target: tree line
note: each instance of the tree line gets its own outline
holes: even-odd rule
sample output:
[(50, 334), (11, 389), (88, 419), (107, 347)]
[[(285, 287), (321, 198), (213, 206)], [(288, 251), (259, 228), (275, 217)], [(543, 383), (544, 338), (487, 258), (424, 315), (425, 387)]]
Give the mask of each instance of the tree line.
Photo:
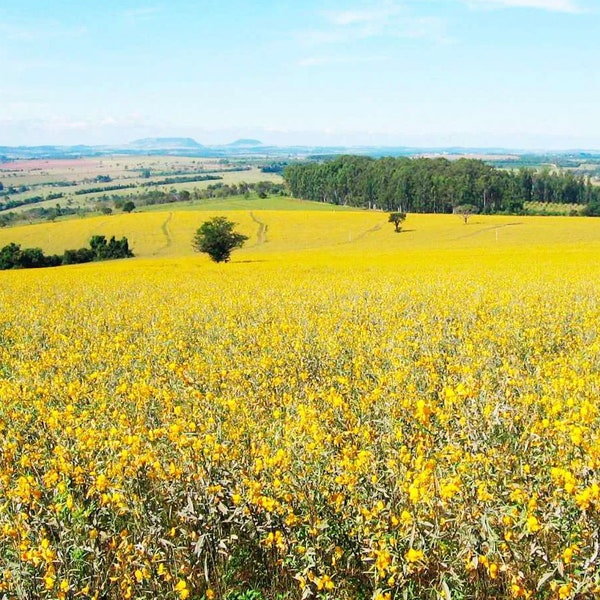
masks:
[(24, 199), (17, 199), (19, 200), (10, 199), (4, 202), (0, 201), (0, 212), (24, 206), (36, 204), (46, 201), (51, 200), (60, 199), (64, 197), (64, 193), (52, 193), (45, 196), (35, 196)]
[(374, 158), (345, 155), (328, 161), (289, 165), (284, 172), (284, 178), (292, 195), (299, 198), (336, 204), (404, 212), (451, 213), (457, 206), (472, 205), (481, 213), (517, 213), (522, 211), (526, 202), (546, 202), (587, 205), (589, 215), (600, 207), (600, 187), (593, 186), (590, 179), (567, 172), (552, 172), (547, 169), (539, 170), (524, 168), (514, 171), (498, 169), (477, 159), (462, 159), (451, 161), (444, 158)]
[(251, 193), (255, 193), (261, 198), (265, 198), (269, 195), (285, 195), (285, 188), (284, 184), (267, 181), (260, 181), (252, 183), (241, 182), (237, 184), (217, 183), (209, 185), (204, 189), (196, 188), (192, 190), (150, 190), (125, 196), (118, 195), (102, 196), (96, 198), (96, 202), (103, 203), (112, 202), (116, 208), (122, 208), (124, 202), (129, 199), (135, 200), (135, 206), (141, 206), (167, 204), (178, 202), (184, 202), (208, 199), (217, 199), (238, 196), (249, 197)]
[(21, 248), (21, 244), (11, 243), (0, 249), (0, 270), (50, 267), (91, 262), (133, 257), (134, 255), (130, 248), (126, 236), (119, 240), (112, 236), (108, 241), (104, 235), (94, 235), (89, 242), (89, 247), (66, 250), (63, 255), (45, 255), (41, 248)]
[(253, 183), (225, 184), (221, 182), (209, 185), (205, 189), (194, 188), (191, 192), (187, 190), (145, 190), (135, 194), (104, 194), (93, 199), (93, 204), (89, 203), (85, 206), (74, 207), (57, 205), (53, 207), (36, 207), (20, 212), (8, 211), (2, 212), (3, 209), (31, 204), (35, 204), (52, 199), (62, 198), (63, 194), (52, 194), (45, 197), (36, 197), (21, 201), (11, 201), (11, 206), (0, 203), (0, 228), (26, 221), (46, 220), (52, 221), (61, 216), (74, 215), (81, 216), (99, 211), (110, 215), (113, 211), (109, 204), (113, 205), (117, 209), (129, 212), (139, 206), (154, 205), (205, 199), (216, 199), (237, 196), (250, 197), (251, 193), (255, 193), (261, 198), (265, 198), (270, 195), (286, 195), (285, 184), (268, 181), (261, 181)]

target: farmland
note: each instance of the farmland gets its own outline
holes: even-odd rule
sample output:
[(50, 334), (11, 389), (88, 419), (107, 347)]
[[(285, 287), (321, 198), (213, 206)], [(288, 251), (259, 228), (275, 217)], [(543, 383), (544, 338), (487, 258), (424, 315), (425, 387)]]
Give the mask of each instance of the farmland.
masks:
[[(84, 245), (93, 234), (127, 236), (137, 257), (126, 261), (0, 273), (0, 569), (0, 593), (10, 598), (254, 599), (339, 598), (590, 598), (600, 592), (600, 451), (599, 224), (593, 218), (473, 216), (466, 225), (454, 215), (409, 215), (399, 235), (382, 212), (341, 210), (284, 199), (267, 199), (260, 205), (236, 200), (235, 210), (158, 210), (0, 229), (0, 246), (14, 241), (52, 253)], [(191, 237), (203, 219), (226, 213), (250, 239), (228, 264), (215, 264), (191, 251)]]
[(0, 164), (0, 182), (4, 188), (0, 193), (0, 201), (12, 200), (20, 205), (11, 209), (20, 212), (30, 210), (33, 205), (44, 208), (54, 207), (58, 205), (98, 212), (102, 203), (107, 203), (108, 196), (126, 196), (134, 199), (151, 191), (188, 191), (201, 190), (212, 184), (234, 185), (243, 182), (251, 184), (261, 181), (279, 182), (281, 178), (278, 174), (262, 172), (258, 165), (270, 163), (269, 161), (234, 159), (189, 158), (173, 156), (108, 156), (96, 158), (16, 160)]

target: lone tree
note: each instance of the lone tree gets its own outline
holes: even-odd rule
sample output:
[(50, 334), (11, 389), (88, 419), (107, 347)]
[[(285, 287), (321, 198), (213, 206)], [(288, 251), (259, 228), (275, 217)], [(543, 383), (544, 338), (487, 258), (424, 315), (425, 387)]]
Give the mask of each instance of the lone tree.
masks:
[(128, 201), (123, 204), (122, 208), (123, 212), (130, 213), (131, 213), (136, 207), (135, 203), (131, 201)]
[(388, 222), (394, 223), (396, 232), (401, 232), (401, 223), (403, 223), (406, 218), (406, 213), (400, 212), (391, 212), (389, 216)]
[(193, 248), (199, 252), (207, 253), (214, 262), (228, 262), (233, 249), (242, 247), (248, 236), (232, 231), (236, 224), (230, 221), (226, 217), (218, 216), (208, 221), (204, 222), (196, 232), (192, 244)]
[(453, 213), (459, 216), (463, 219), (464, 223), (467, 224), (469, 219), (471, 215), (479, 213), (479, 209), (477, 206), (469, 204), (465, 204), (463, 205), (458, 205), (453, 208)]

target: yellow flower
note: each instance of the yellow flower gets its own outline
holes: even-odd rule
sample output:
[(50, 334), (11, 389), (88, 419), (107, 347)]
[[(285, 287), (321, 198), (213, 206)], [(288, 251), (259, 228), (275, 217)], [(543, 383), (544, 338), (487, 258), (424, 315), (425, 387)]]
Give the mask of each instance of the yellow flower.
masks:
[(178, 594), (178, 595), (181, 600), (185, 600), (189, 597), (190, 593), (189, 589), (188, 589), (186, 581), (182, 579), (180, 579), (175, 586), (175, 590)]
[(571, 583), (567, 584), (564, 584), (560, 586), (558, 590), (560, 600), (565, 600), (569, 598), (571, 595), (572, 591), (572, 587), (573, 587)]
[(423, 551), (414, 549), (415, 548), (411, 548), (406, 552), (405, 557), (405, 558), (409, 563), (413, 563), (424, 560), (424, 555)]
[(571, 546), (566, 548), (563, 552), (563, 560), (565, 564), (570, 564), (572, 561), (573, 557), (577, 550), (577, 546)]
[(318, 590), (324, 590), (328, 591), (334, 589), (335, 586), (333, 580), (327, 575), (325, 574), (320, 577), (315, 578), (315, 582)]
[(528, 533), (534, 533), (540, 530), (541, 528), (540, 524), (538, 520), (535, 516), (532, 515), (527, 518), (526, 527), (526, 529)]

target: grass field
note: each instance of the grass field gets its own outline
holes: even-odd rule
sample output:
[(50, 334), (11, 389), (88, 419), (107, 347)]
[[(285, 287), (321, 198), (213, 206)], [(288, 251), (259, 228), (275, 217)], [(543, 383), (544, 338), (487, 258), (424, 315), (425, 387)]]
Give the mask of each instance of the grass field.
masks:
[[(138, 258), (50, 269), (0, 272), (0, 593), (10, 598), (215, 600), (514, 598), (585, 599), (600, 594), (600, 336), (600, 221), (583, 218), (474, 216), (466, 226), (455, 216), (409, 215), (399, 235), (383, 212), (294, 210), (261, 210), (254, 203), (228, 212), (169, 210), (0, 229), (0, 246), (12, 240), (53, 252), (85, 244), (91, 234), (127, 235)], [(250, 239), (228, 264), (216, 264), (191, 251), (191, 237), (203, 219), (226, 213)]]
[(245, 211), (250, 212), (258, 210), (285, 211), (291, 211), (356, 212), (356, 208), (340, 205), (334, 205), (317, 202), (306, 201), (284, 196), (270, 196), (263, 199), (253, 192), (248, 199), (242, 196), (223, 198), (202, 199), (185, 202), (170, 203), (166, 205), (149, 205), (140, 207), (137, 211), (149, 211), (156, 212), (189, 210), (198, 211)]

